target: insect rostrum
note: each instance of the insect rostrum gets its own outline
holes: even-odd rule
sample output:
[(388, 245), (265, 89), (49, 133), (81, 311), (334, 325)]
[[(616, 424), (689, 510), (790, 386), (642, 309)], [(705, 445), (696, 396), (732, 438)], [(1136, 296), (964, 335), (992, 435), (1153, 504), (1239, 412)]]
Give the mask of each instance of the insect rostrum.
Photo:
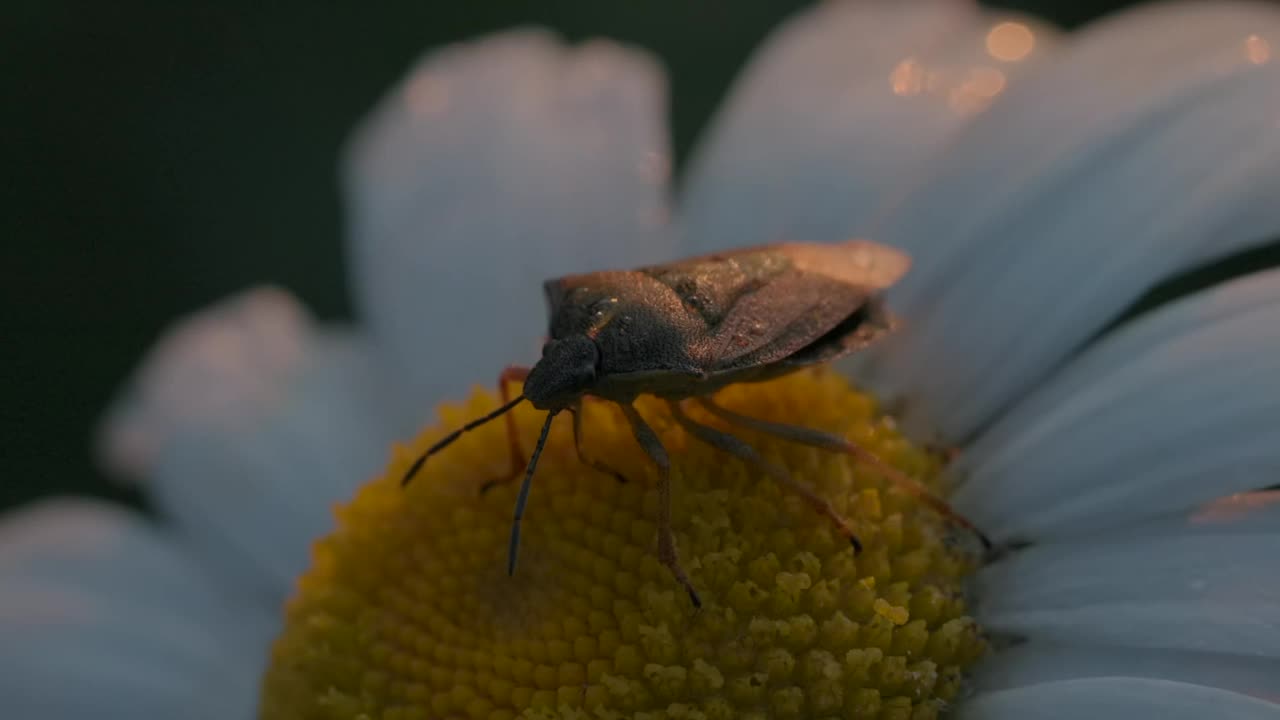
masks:
[[(506, 414), (512, 462), (508, 482), (524, 472), (512, 524), (508, 570), (514, 572), (520, 537), (520, 522), (536, 465), (554, 417), (564, 409), (574, 414), (574, 437), (581, 458), (579, 403), (588, 395), (617, 403), (627, 418), (636, 439), (659, 469), (658, 557), (700, 607), (701, 601), (680, 564), (672, 530), (669, 459), (657, 435), (631, 405), (639, 394), (651, 394), (667, 400), (678, 424), (693, 437), (732, 454), (783, 483), (834, 524), (857, 551), (862, 547), (850, 526), (826, 500), (762, 458), (743, 440), (691, 419), (681, 405), (693, 399), (725, 422), (804, 444), (854, 455), (968, 527), (968, 523), (909, 479), (844, 438), (815, 430), (740, 416), (716, 405), (709, 396), (728, 384), (766, 380), (835, 359), (864, 347), (892, 328), (880, 294), (906, 272), (911, 262), (904, 253), (869, 241), (853, 240), (832, 244), (784, 243), (724, 252), (634, 270), (598, 272), (552, 279), (543, 284), (550, 310), (550, 332), (540, 360), (530, 369), (510, 366), (498, 380), (503, 406), (447, 435), (414, 461), (401, 482), (406, 485), (430, 457), (468, 430)], [(531, 459), (525, 468), (509, 410), (525, 400), (548, 413)], [(523, 393), (510, 399), (507, 385), (523, 380)], [(618, 473), (582, 458), (601, 472)]]

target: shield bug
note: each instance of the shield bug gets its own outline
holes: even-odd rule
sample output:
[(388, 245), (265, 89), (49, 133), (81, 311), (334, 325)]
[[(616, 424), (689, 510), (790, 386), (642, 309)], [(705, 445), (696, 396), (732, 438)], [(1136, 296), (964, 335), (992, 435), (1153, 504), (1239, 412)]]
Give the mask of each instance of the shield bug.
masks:
[[(862, 546), (846, 520), (826, 500), (765, 459), (740, 438), (695, 421), (683, 410), (685, 401), (694, 401), (728, 424), (859, 458), (961, 525), (977, 530), (916, 482), (842, 436), (743, 416), (717, 405), (710, 396), (727, 384), (763, 381), (835, 359), (867, 346), (892, 328), (880, 294), (906, 273), (911, 261), (903, 252), (871, 242), (854, 240), (834, 244), (784, 243), (723, 252), (635, 270), (597, 272), (552, 279), (543, 284), (550, 312), (550, 334), (533, 368), (508, 367), (499, 378), (502, 406), (445, 436), (414, 461), (402, 480), (407, 485), (428, 458), (471, 429), (506, 414), (512, 462), (510, 481), (524, 473), (514, 510), (507, 571), (514, 573), (522, 518), (534, 472), (555, 415), (566, 409), (573, 415), (575, 443), (580, 459), (603, 472), (618, 473), (585, 457), (581, 447), (580, 403), (588, 395), (617, 403), (628, 420), (634, 436), (659, 469), (658, 557), (700, 607), (700, 600), (679, 561), (671, 524), (670, 462), (659, 438), (632, 405), (638, 394), (651, 394), (667, 400), (677, 423), (696, 438), (740, 458), (783, 483), (834, 524), (858, 552)], [(527, 465), (522, 459), (510, 410), (525, 399), (548, 414)], [(512, 399), (507, 385), (522, 380), (523, 392)]]

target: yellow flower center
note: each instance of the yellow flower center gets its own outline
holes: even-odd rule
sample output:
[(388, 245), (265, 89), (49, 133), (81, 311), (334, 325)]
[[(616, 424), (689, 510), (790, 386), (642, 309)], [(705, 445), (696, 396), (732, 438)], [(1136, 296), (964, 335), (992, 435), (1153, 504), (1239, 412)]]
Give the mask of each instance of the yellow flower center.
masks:
[[(655, 555), (656, 473), (615, 406), (589, 401), (584, 420), (585, 452), (631, 478), (624, 484), (579, 462), (568, 417), (556, 422), (532, 484), (518, 568), (508, 577), (505, 563), (517, 481), (480, 494), (481, 484), (503, 475), (509, 464), (504, 425), (491, 422), (433, 458), (406, 490), (398, 482), (415, 455), (455, 426), (496, 406), (493, 397), (479, 392), (467, 406), (443, 409), (444, 425), (427, 430), (338, 513), (338, 529), (315, 546), (313, 566), (300, 580), (264, 682), (260, 717), (410, 720), (418, 718), (902, 718), (934, 718), (959, 691), (963, 672), (986, 648), (975, 623), (966, 613), (960, 583), (976, 562), (945, 519), (852, 458), (743, 431), (731, 431), (826, 498), (850, 521), (866, 548), (858, 557), (826, 518), (767, 475), (684, 434), (660, 402), (641, 400), (637, 406), (672, 455), (674, 522), (681, 559), (705, 605), (699, 611)], [(737, 413), (839, 433), (939, 492), (939, 459), (906, 443), (870, 400), (833, 373), (819, 371), (723, 390), (716, 400)], [(526, 455), (543, 417), (525, 405), (515, 415)], [(689, 413), (704, 423), (728, 429), (693, 407)]]

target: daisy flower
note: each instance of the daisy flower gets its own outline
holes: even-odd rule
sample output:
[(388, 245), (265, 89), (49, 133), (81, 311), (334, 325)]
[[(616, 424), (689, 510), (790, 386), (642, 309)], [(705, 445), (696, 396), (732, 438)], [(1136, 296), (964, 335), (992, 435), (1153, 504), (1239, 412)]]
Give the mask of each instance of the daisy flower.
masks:
[[(1203, 289), (1131, 318), (1125, 312), (1160, 281), (1274, 238), (1280, 230), (1280, 64), (1280, 11), (1262, 4), (1162, 4), (1115, 16), (1073, 35), (959, 2), (825, 3), (785, 24), (744, 72), (671, 202), (661, 73), (643, 54), (602, 41), (569, 48), (542, 32), (513, 32), (431, 53), (381, 104), (352, 141), (345, 170), (359, 327), (320, 325), (283, 289), (252, 289), (178, 324), (152, 351), (103, 423), (100, 450), (111, 469), (144, 485), (159, 512), (155, 520), (90, 500), (48, 500), (0, 521), (0, 697), (11, 718), (839, 717), (1280, 718), (1280, 495), (1265, 491), (1280, 475), (1280, 271), (1259, 272)], [(508, 578), (503, 561), (513, 488), (476, 491), (509, 463), (501, 423), (485, 426), (435, 458), (407, 491), (397, 481), (418, 450), (496, 402), (491, 392), (457, 393), (534, 352), (545, 321), (538, 288), (543, 278), (783, 239), (836, 240), (860, 235), (908, 250), (916, 265), (887, 298), (903, 328), (841, 369), (726, 389), (717, 399), (739, 412), (838, 431), (932, 487), (1000, 543), (1000, 556), (981, 566), (948, 524), (869, 466), (747, 433), (762, 455), (827, 496), (856, 525), (866, 550), (856, 558), (825, 524), (766, 476), (695, 442), (656, 404), (640, 404), (671, 451), (680, 552), (707, 605), (697, 612), (653, 556), (654, 472), (609, 406), (588, 406), (587, 451), (635, 480), (621, 485), (578, 461), (569, 427), (554, 428), (530, 504), (520, 569)], [(538, 417), (522, 409), (515, 417), (527, 448)], [(437, 421), (418, 431), (430, 408), (450, 398)], [(949, 464), (921, 443), (958, 448)]]

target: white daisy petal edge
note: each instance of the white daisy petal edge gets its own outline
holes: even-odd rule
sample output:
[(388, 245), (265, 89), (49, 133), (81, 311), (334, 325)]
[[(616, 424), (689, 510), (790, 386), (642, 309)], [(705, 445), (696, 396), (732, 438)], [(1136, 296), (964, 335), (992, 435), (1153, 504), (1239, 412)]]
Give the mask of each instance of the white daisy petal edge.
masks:
[(996, 538), (1037, 538), (1073, 536), (1189, 508), (1208, 500), (1273, 484), (1280, 465), (1280, 330), (1280, 274), (1280, 270), (1257, 273), (1181, 299), (1112, 332), (1010, 412), (967, 451), (958, 471), (967, 478), (953, 497), (954, 504)]
[(426, 408), (471, 382), (493, 383), (504, 363), (524, 363), (534, 358), (546, 325), (541, 286), (543, 279), (576, 272), (624, 267), (671, 257), (667, 194), (670, 161), (666, 128), (665, 86), (661, 71), (648, 56), (599, 40), (570, 50), (543, 32), (517, 30), (429, 54), (381, 104), (357, 134), (348, 155), (345, 178), (350, 215), (351, 257), (357, 299), (375, 340), (409, 383), (403, 392)]
[(1241, 694), (1197, 685), (1159, 680), (1125, 677), (1114, 677), (1051, 682), (981, 695), (958, 705), (957, 720), (1083, 720), (1202, 720), (1206, 718), (1221, 718), (1233, 720), (1274, 720), (1280, 717), (1280, 706)]
[[(974, 685), (984, 692), (1068, 679), (1125, 676), (1170, 680), (1218, 688), (1280, 703), (1280, 690), (1275, 681), (1280, 675), (1280, 657), (1234, 654), (1234, 648), (1227, 652), (1089, 644), (1089, 638), (1029, 641), (1003, 648), (984, 660), (975, 671)], [(1119, 546), (1135, 539), (1203, 535), (1232, 535), (1266, 533), (1273, 537), (1280, 536), (1280, 491), (1240, 493), (1209, 503), (1188, 514), (1163, 518), (1108, 534), (1105, 541)], [(1267, 568), (1253, 568), (1259, 575), (1267, 575)]]
[(1271, 195), (1280, 182), (1280, 134), (1274, 131), (1280, 107), (1280, 63), (1257, 48), (1280, 48), (1280, 9), (1265, 4), (1213, 3), (1157, 4), (1105, 20), (1071, 36), (953, 139), (921, 175), (923, 181), (871, 230), (874, 238), (906, 248), (918, 263), (890, 297), (890, 306), (905, 319), (900, 333), (869, 351), (860, 375), (891, 397), (904, 400), (905, 425), (919, 435), (937, 431), (948, 442), (967, 439), (1159, 280), (1194, 265), (1280, 234), (1280, 207)]
[(1275, 572), (1275, 559), (1280, 553), (1280, 533), (1243, 533), (1133, 536), (1120, 543), (1106, 537), (1041, 544), (1020, 551), (979, 571), (975, 584), (976, 618), (989, 632), (1055, 642), (1204, 651), (1280, 659), (1280, 574)]
[(215, 566), (277, 604), (309, 561), (309, 545), (332, 526), (331, 508), (384, 465), (391, 443), (419, 422), (386, 382), (385, 373), (358, 334), (318, 328), (292, 295), (270, 288), (246, 291), (202, 311), (173, 329), (157, 343), (103, 424), (101, 452), (123, 469), (137, 467), (149, 474), (148, 485), (160, 511), (177, 525), (177, 533)]
[(150, 475), (160, 450), (168, 444), (175, 430), (194, 424), (234, 428), (245, 415), (256, 415), (278, 403), (282, 380), (302, 359), (311, 318), (286, 290), (265, 287), (232, 296), (215, 306), (176, 321), (144, 359), (112, 403), (98, 429), (96, 449), (100, 463), (121, 478), (137, 480)]
[(1003, 13), (983, 11), (975, 3), (938, 0), (923, 2), (853, 2), (845, 0), (818, 4), (776, 30), (748, 66), (710, 128), (709, 140), (692, 161), (680, 207), (689, 250), (694, 252), (785, 240), (835, 240), (864, 232), (873, 212), (883, 204), (886, 193), (1010, 85), (1053, 44), (1057, 34), (1043, 25)]
[(216, 578), (202, 571), (196, 558), (180, 549), (173, 539), (134, 514), (93, 500), (50, 500), (6, 516), (0, 524), (0, 664), (0, 691), (5, 717), (62, 720), (109, 718), (191, 718), (195, 720), (221, 720), (251, 716), (269, 644), (279, 620), (264, 607), (231, 596)]
[(1034, 641), (1015, 647), (1002, 649), (977, 669), (973, 684), (987, 692), (1063, 680), (1123, 676), (1175, 681), (1217, 688), (1273, 702), (1280, 702), (1280, 692), (1275, 683), (1280, 674), (1280, 659), (1248, 657), (1218, 653), (1088, 645), (1074, 645)]

